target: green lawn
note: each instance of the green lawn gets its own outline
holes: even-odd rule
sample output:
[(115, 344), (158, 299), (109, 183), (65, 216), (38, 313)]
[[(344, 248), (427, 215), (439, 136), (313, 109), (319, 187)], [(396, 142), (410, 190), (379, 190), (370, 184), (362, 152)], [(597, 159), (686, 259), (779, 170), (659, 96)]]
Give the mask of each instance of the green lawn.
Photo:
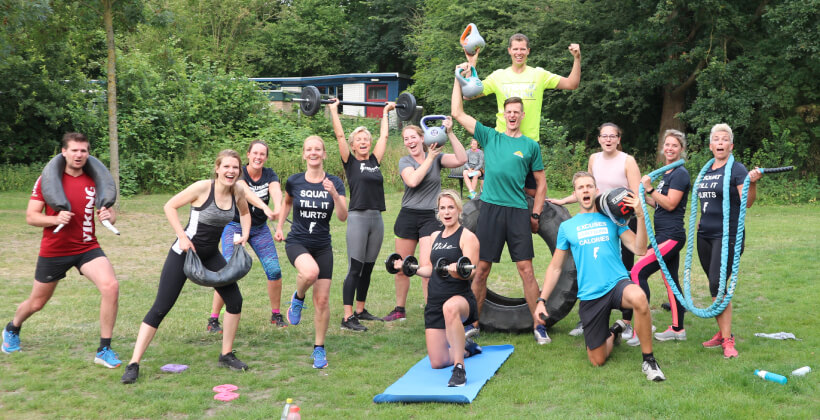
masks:
[[(717, 331), (714, 320), (686, 316), (688, 342), (656, 343), (655, 353), (668, 379), (665, 383), (651, 383), (640, 373), (640, 349), (621, 345), (603, 368), (592, 368), (587, 360), (582, 338), (567, 335), (578, 319), (576, 310), (550, 330), (553, 343), (539, 347), (530, 335), (481, 334), (480, 345), (512, 343), (516, 350), (470, 405), (434, 404), (374, 404), (371, 400), (425, 355), (420, 283), (414, 280), (408, 304), (407, 322), (373, 325), (367, 333), (340, 331), (342, 281), (345, 274), (344, 225), (333, 220), (335, 264), (331, 302), (331, 325), (327, 341), (329, 368), (315, 371), (309, 358), (313, 338), (312, 309), (308, 305), (301, 325), (280, 329), (270, 326), (264, 274), (257, 260), (250, 275), (239, 283), (245, 299), (236, 345), (238, 356), (252, 368), (243, 374), (216, 367), (220, 338), (204, 332), (213, 291), (188, 283), (141, 362), (141, 377), (135, 385), (125, 386), (118, 382), (124, 368), (109, 370), (93, 364), (93, 354), (98, 343), (98, 294), (93, 285), (73, 271), (60, 285), (49, 304), (25, 323), (21, 333), (23, 352), (0, 357), (0, 418), (274, 418), (280, 414), (285, 398), (293, 397), (305, 418), (747, 418), (819, 418), (820, 408), (817, 319), (819, 294), (815, 243), (820, 236), (820, 212), (817, 205), (753, 207), (748, 213), (747, 237), (734, 304), (734, 326), (740, 358), (724, 361), (720, 349), (703, 349), (699, 344)], [(118, 224), (122, 237), (99, 228), (98, 236), (120, 280), (120, 310), (112, 344), (124, 361), (130, 357), (139, 324), (154, 299), (159, 273), (173, 235), (160, 209), (168, 196), (136, 196), (123, 201)], [(28, 197), (26, 193), (0, 193), (0, 228), (7, 237), (0, 268), (3, 287), (0, 323), (5, 325), (30, 291), (41, 231), (25, 224), (24, 211)], [(384, 315), (394, 306), (393, 278), (377, 263), (367, 307), (373, 314)], [(522, 294), (512, 262), (495, 265), (489, 281), (493, 288)], [(660, 277), (651, 279), (653, 322), (661, 331), (670, 323), (670, 314), (659, 309), (666, 296)], [(786, 386), (761, 380), (752, 374), (756, 368), (786, 374), (806, 364), (816, 370), (803, 378), (790, 378)], [(393, 251), (392, 228), (401, 194), (388, 194), (388, 210), (384, 215), (387, 235), (380, 261)], [(213, 401), (212, 386), (225, 383), (237, 384), (241, 398), (229, 403)], [(701, 307), (707, 305), (708, 292), (701, 268), (695, 263), (693, 285)], [(294, 291), (295, 273), (278, 245), (284, 277), (284, 300)], [(536, 236), (536, 272), (540, 284), (550, 256), (547, 248)], [(802, 341), (778, 341), (754, 337), (754, 332), (793, 332)], [(189, 370), (181, 374), (163, 374), (159, 368), (166, 363), (188, 364)]]

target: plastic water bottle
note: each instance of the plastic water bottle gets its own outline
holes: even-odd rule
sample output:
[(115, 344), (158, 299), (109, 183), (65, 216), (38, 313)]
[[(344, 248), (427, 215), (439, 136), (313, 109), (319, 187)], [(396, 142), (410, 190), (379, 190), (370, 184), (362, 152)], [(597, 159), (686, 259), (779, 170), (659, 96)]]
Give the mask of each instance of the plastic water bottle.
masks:
[(301, 420), (300, 409), (298, 406), (294, 405), (290, 407), (290, 411), (287, 417), (287, 420)]
[(786, 384), (788, 380), (785, 376), (763, 370), (755, 370), (754, 373), (761, 378), (770, 381), (778, 383), (782, 385)]
[(290, 408), (293, 402), (292, 398), (286, 398), (286, 403), (283, 410), (281, 415), (280, 420), (287, 420), (290, 410)]
[(811, 368), (809, 366), (805, 366), (795, 370), (790, 373), (794, 376), (804, 376), (808, 373), (811, 372)]

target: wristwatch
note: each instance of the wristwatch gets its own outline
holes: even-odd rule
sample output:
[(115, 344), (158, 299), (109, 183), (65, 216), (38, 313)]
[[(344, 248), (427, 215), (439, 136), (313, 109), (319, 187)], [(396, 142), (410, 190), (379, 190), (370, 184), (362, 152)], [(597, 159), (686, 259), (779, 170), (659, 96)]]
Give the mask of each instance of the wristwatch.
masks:
[(544, 298), (540, 297), (538, 297), (536, 301), (536, 305), (539, 302), (544, 302), (544, 304), (546, 304), (546, 300)]
[(651, 195), (655, 190), (655, 188), (652, 188), (650, 189), (644, 192), (648, 195)]
[(538, 213), (532, 213), (531, 215), (531, 219), (532, 218), (536, 220), (540, 220), (540, 214)]

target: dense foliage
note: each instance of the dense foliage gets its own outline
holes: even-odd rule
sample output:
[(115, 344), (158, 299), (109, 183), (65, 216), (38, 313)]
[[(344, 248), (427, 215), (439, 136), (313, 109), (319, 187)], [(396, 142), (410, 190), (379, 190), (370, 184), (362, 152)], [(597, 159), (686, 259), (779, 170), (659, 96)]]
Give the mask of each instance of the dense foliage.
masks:
[[(725, 121), (735, 129), (736, 153), (747, 166), (797, 165), (799, 171), (767, 181), (766, 191), (779, 201), (811, 201), (817, 198), (820, 158), (818, 93), (820, 0), (661, 0), (588, 1), (558, 0), (447, 1), (443, 0), (117, 0), (114, 4), (117, 53), (120, 150), (122, 189), (125, 193), (174, 189), (203, 174), (203, 164), (221, 147), (242, 148), (252, 137), (271, 139), (283, 165), (294, 164), (300, 142), (310, 132), (332, 139), (328, 123), (319, 117), (304, 121), (269, 111), (246, 77), (295, 76), (373, 71), (403, 72), (414, 76), (412, 90), (427, 113), (448, 113), (453, 67), (465, 59), (456, 41), (467, 22), (475, 22), (488, 44), (478, 60), (481, 77), (511, 63), (505, 47), (510, 34), (522, 31), (532, 39), (529, 63), (566, 76), (573, 62), (566, 45), (578, 41), (582, 52), (582, 82), (578, 90), (545, 93), (541, 138), (551, 186), (566, 187), (569, 173), (584, 166), (589, 153), (597, 148), (596, 126), (610, 120), (624, 127), (624, 148), (638, 158), (642, 168), (654, 167), (659, 134), (666, 128), (682, 128), (689, 136), (692, 172), (708, 158), (707, 133), (712, 124)], [(61, 133), (74, 130), (87, 132), (95, 141), (94, 153), (106, 159), (105, 40), (100, 2), (71, 0), (0, 0), (0, 164), (38, 164), (57, 151)], [(485, 123), (492, 120), (494, 100), (487, 98), (468, 102), (466, 110)]]

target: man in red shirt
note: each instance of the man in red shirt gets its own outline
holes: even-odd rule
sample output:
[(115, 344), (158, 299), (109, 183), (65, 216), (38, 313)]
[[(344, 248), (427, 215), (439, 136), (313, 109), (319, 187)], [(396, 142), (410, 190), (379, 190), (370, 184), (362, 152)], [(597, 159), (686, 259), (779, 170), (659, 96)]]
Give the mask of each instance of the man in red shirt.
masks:
[[(89, 140), (81, 133), (66, 133), (62, 140), (62, 154), (66, 161), (65, 170), (62, 177), (62, 186), (73, 211), (57, 211), (46, 204), (42, 194), (41, 177), (35, 184), (26, 212), (26, 220), (29, 225), (44, 228), (39, 255), (36, 266), (33, 287), (29, 298), (19, 305), (12, 320), (3, 331), (2, 351), (9, 354), (20, 350), (19, 334), (22, 323), (46, 304), (53, 294), (59, 282), (71, 268), (75, 267), (95, 284), (101, 294), (100, 315), (100, 343), (94, 362), (109, 368), (119, 367), (121, 363), (117, 355), (111, 348), (111, 339), (118, 309), (118, 285), (112, 265), (101, 249), (95, 235), (94, 210), (96, 194), (96, 186), (93, 179), (82, 170), (89, 158)], [(100, 221), (107, 220), (114, 224), (116, 218), (113, 210), (103, 207), (96, 212)], [(62, 224), (66, 227), (56, 234), (56, 227)]]

